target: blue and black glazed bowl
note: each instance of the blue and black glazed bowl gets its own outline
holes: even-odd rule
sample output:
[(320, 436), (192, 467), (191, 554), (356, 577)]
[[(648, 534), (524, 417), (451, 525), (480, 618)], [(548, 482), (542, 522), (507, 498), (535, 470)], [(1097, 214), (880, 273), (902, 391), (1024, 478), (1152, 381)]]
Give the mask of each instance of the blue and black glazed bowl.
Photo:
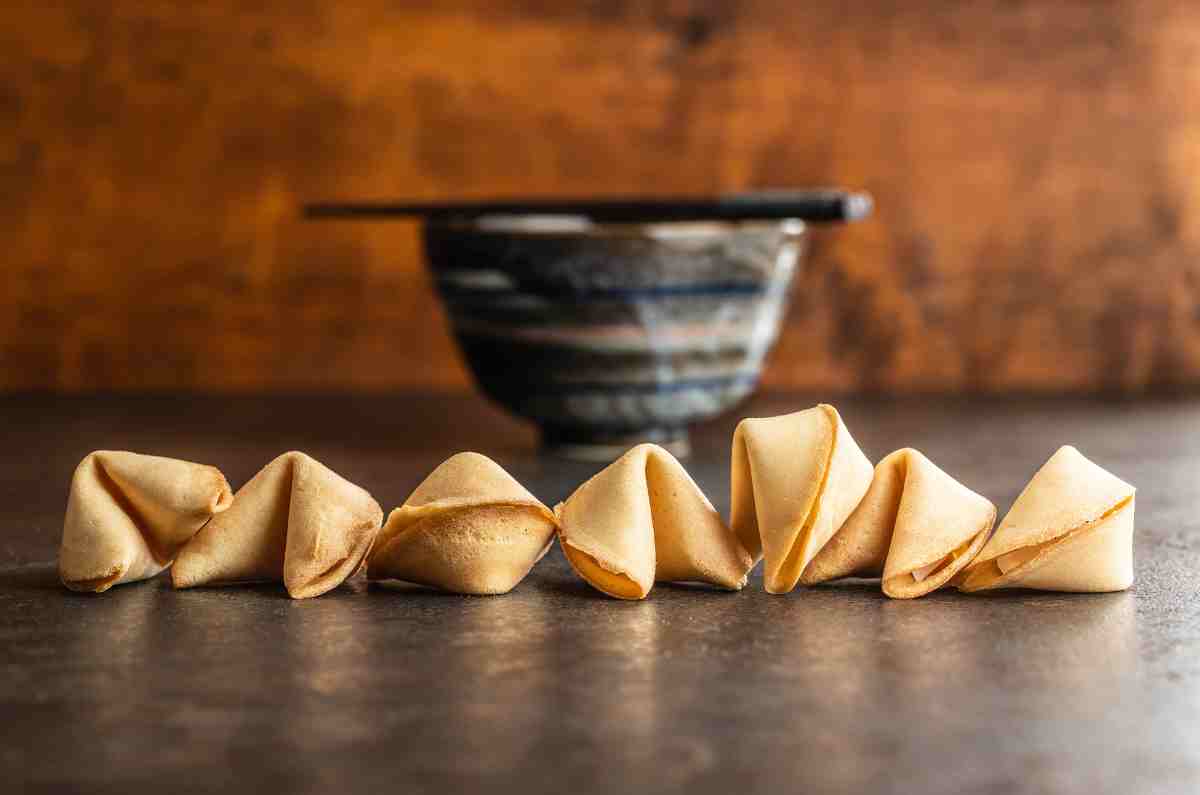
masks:
[(793, 278), (804, 251), (806, 228), (801, 222), (606, 224), (565, 216), (498, 216), (459, 221), (430, 219), (423, 230), (427, 260), (460, 347), (479, 386), (486, 395), (509, 410), (539, 424), (545, 448), (572, 457), (606, 461), (642, 440), (658, 442), (680, 455), (687, 454), (687, 427), (731, 407), (755, 389), (765, 358), (777, 338)]

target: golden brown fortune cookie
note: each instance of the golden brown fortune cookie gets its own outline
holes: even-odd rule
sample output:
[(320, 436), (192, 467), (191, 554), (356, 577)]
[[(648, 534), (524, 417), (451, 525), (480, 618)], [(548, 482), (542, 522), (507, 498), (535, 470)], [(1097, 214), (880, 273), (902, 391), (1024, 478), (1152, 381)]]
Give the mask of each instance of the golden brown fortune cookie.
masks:
[(810, 409), (778, 417), (745, 419), (740, 422), (733, 437), (731, 471), (732, 527), (743, 545), (756, 558), (764, 558), (764, 587), (770, 593), (787, 593), (794, 588), (809, 563), (853, 511), (871, 484), (873, 468), (832, 406), (822, 404)]
[(391, 512), (368, 559), (367, 575), (370, 580), (401, 580), (465, 594), (504, 594), (516, 586), (547, 551), (553, 540), (556, 524), (553, 513), (494, 461), (478, 453), (462, 452), (442, 463), (423, 481), (401, 507)]
[(993, 536), (968, 568), (959, 588), (968, 592), (1014, 587), (1073, 592), (1105, 592), (1126, 590), (1133, 583), (1132, 540), (1134, 529), (1134, 487), (1093, 463), (1072, 446), (1063, 446), (1043, 465), (1021, 493)]
[(700, 582), (735, 591), (743, 587), (753, 560), (679, 462), (665, 449), (648, 443), (633, 448), (578, 488), (557, 510), (561, 548), (575, 571), (595, 588), (616, 598), (639, 599), (646, 597), (655, 582)]
[(290, 596), (297, 599), (317, 596), (337, 586), (360, 569), (381, 525), (382, 510), (370, 494), (305, 454), (289, 451), (270, 462), (236, 493), (232, 507), (207, 525), (182, 549), (171, 572), (175, 588), (260, 581), (283, 582)]
[(906, 448), (891, 453), (878, 463), (869, 490), (851, 515), (804, 572), (802, 582), (812, 584), (849, 576), (882, 577), (883, 592), (894, 598), (916, 598), (948, 584), (984, 546), (996, 517), (995, 505), (952, 478), (917, 450)]
[(59, 576), (65, 586), (75, 591), (102, 592), (114, 585), (151, 578), (170, 565), (181, 547), (215, 515), (227, 509), (232, 501), (231, 489), (219, 469), (185, 461), (120, 451), (97, 451), (86, 456), (74, 471), (65, 519), (59, 557)]

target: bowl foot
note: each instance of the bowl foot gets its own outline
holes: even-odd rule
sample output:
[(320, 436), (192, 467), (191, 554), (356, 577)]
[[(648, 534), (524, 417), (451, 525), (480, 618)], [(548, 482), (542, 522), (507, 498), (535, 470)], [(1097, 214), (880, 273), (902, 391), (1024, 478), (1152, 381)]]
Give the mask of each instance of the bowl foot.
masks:
[(677, 457), (682, 458), (690, 455), (690, 444), (686, 428), (649, 428), (633, 430), (609, 431), (551, 426), (541, 426), (541, 447), (544, 454), (575, 460), (595, 462), (608, 462), (613, 461), (632, 447), (642, 443), (653, 443), (661, 446)]

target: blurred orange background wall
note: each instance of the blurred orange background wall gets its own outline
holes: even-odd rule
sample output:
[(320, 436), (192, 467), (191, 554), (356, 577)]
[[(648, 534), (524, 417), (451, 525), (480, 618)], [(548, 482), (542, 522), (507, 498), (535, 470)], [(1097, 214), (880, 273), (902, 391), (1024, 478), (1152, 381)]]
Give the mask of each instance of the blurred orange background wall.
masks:
[(838, 185), (872, 190), (880, 209), (870, 223), (819, 232), (767, 382), (826, 390), (1138, 390), (1200, 385), (1200, 5), (1186, 0), (970, 3), (869, 0), (554, 3), (535, 0), (460, 0), (455, 2), (31, 4), (7, 11), (0, 39), (0, 231), (6, 246), (0, 302), (0, 389), (369, 390), (468, 383), (421, 265), (416, 229), (411, 223), (304, 223), (297, 207), (312, 199), (704, 192), (775, 186)]

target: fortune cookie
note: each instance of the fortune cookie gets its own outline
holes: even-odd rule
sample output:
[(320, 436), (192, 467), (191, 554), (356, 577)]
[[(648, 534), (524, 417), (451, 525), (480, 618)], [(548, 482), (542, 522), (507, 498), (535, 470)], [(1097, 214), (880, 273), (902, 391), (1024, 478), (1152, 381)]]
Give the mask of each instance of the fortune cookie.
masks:
[(895, 451), (879, 462), (867, 494), (831, 540), (820, 550), (801, 578), (806, 585), (849, 576), (882, 577), (883, 592), (894, 598), (916, 598), (937, 589), (951, 581), (983, 547), (996, 518), (995, 505), (945, 473), (917, 450), (907, 448)]
[(523, 579), (552, 543), (556, 526), (554, 514), (495, 462), (479, 453), (462, 452), (442, 463), (421, 483), (402, 506), (391, 512), (368, 559), (367, 575), (370, 580), (401, 580), (465, 594), (500, 594), (508, 592)]
[(643, 599), (656, 581), (701, 582), (732, 590), (742, 589), (753, 560), (679, 462), (663, 448), (644, 443), (632, 449), (579, 487), (556, 511), (559, 522), (559, 537), (564, 553), (575, 571), (598, 590), (621, 599)]
[(59, 575), (64, 585), (72, 590), (100, 593), (117, 584), (134, 582), (155, 576), (170, 564), (182, 546), (215, 515), (229, 508), (233, 496), (223, 473), (213, 467), (174, 459), (117, 451), (97, 451), (86, 456), (74, 471), (65, 519), (59, 557)]
[(1063, 446), (1048, 460), (1025, 487), (995, 533), (966, 571), (959, 588), (967, 592), (1014, 587), (1073, 592), (1108, 592), (1128, 589), (1133, 582), (1132, 539), (1134, 528), (1134, 488), (1092, 462), (1072, 446)]
[(282, 581), (291, 597), (299, 599), (317, 596), (339, 585), (362, 566), (379, 529), (383, 511), (370, 494), (303, 453), (290, 451), (274, 459), (236, 492), (232, 507), (202, 529), (181, 551), (171, 572), (175, 588), (212, 584), (261, 581)]
[(744, 419), (738, 424), (733, 438), (731, 470), (732, 527), (743, 546), (756, 558), (764, 558), (764, 587), (773, 594), (792, 591), (808, 564), (854, 510), (872, 482), (872, 465), (852, 438), (834, 407), (822, 404), (810, 409), (777, 417)]

